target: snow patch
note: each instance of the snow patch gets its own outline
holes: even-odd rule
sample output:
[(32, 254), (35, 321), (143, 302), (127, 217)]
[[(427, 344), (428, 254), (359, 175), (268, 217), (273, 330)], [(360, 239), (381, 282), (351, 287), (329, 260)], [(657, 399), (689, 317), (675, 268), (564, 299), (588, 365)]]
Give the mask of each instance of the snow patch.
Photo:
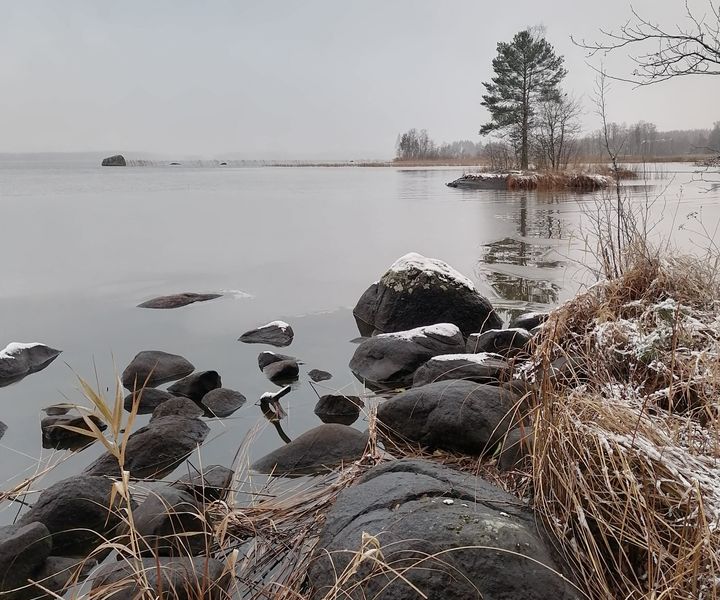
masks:
[(460, 334), (460, 330), (456, 325), (448, 323), (442, 323), (433, 325), (420, 327), (404, 331), (380, 334), (375, 337), (380, 338), (391, 338), (411, 341), (415, 338), (420, 337), (436, 336), (452, 338)]
[(389, 269), (389, 273), (404, 273), (410, 271), (419, 271), (428, 275), (435, 275), (447, 280), (452, 281), (473, 291), (476, 290), (474, 283), (468, 278), (460, 273), (445, 262), (438, 259), (427, 258), (418, 253), (412, 252), (403, 256), (393, 263)]
[(442, 362), (460, 360), (464, 360), (468, 362), (483, 365), (492, 360), (497, 360), (506, 361), (500, 354), (483, 352), (482, 353), (472, 354), (453, 354), (439, 355), (431, 358), (428, 362)]
[(261, 326), (256, 329), (261, 330), (271, 328), (277, 328), (284, 332), (290, 328), (289, 324), (283, 321), (273, 321)]
[(230, 296), (236, 299), (251, 299), (255, 297), (253, 295), (240, 290), (228, 289), (230, 290), (220, 290), (220, 293)]
[(0, 359), (15, 359), (15, 355), (19, 353), (23, 350), (44, 345), (36, 342), (28, 343), (24, 343), (12, 342), (5, 347), (0, 353)]

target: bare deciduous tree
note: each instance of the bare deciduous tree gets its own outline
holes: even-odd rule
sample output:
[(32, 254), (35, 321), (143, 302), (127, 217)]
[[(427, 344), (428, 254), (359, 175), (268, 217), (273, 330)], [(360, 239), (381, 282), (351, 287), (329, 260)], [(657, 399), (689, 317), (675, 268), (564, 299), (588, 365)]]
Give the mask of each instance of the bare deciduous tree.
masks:
[(616, 31), (600, 30), (604, 37), (602, 41), (593, 43), (573, 41), (580, 46), (590, 51), (590, 56), (625, 49), (632, 52), (637, 48), (639, 52), (630, 56), (637, 65), (630, 78), (612, 77), (642, 85), (652, 84), (680, 76), (699, 75), (720, 75), (720, 4), (709, 0), (709, 13), (701, 16), (696, 15), (685, 1), (685, 25), (678, 25), (668, 28), (652, 22), (632, 9), (632, 17)]
[(581, 129), (579, 118), (582, 112), (582, 107), (579, 101), (571, 96), (564, 94), (555, 98), (549, 99), (542, 103), (537, 112), (536, 128), (534, 135), (538, 164), (547, 166), (553, 170), (558, 170), (566, 167), (575, 150), (575, 140)]

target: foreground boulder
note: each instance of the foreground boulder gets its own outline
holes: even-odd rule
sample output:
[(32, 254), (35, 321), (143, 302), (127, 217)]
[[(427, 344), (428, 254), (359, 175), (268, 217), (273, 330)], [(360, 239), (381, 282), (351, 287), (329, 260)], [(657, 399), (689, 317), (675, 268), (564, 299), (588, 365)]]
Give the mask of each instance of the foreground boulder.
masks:
[(207, 393), (215, 389), (222, 387), (222, 381), (218, 372), (213, 370), (194, 373), (184, 378), (168, 387), (168, 392), (176, 396), (181, 396), (200, 403)]
[(364, 408), (364, 403), (358, 396), (347, 396), (339, 394), (328, 394), (321, 397), (318, 401), (313, 412), (325, 423), (338, 423), (344, 425), (350, 425), (358, 419), (361, 408)]
[[(71, 415), (61, 415), (59, 416), (49, 416), (41, 420), (42, 442), (43, 449), (64, 449), (77, 450), (85, 447), (97, 441), (83, 416)], [(103, 431), (108, 427), (95, 415), (87, 415), (86, 418), (90, 420), (98, 430)], [(70, 427), (87, 431), (89, 436), (67, 428)]]
[(458, 379), (480, 383), (494, 384), (508, 377), (509, 365), (502, 357), (496, 354), (483, 353), (481, 354), (452, 354), (435, 356), (423, 365), (415, 372), (412, 385), (418, 387), (439, 381)]
[[(329, 593), (349, 600), (371, 598), (375, 600), (416, 600), (422, 594), (428, 599), (499, 600), (573, 600), (569, 585), (556, 573), (559, 569), (552, 556), (551, 545), (542, 538), (532, 513), (523, 508), (517, 498), (485, 480), (426, 461), (396, 460), (371, 469), (357, 484), (341, 492), (328, 515), (308, 572), (312, 600), (319, 600)], [(377, 553), (373, 542), (362, 546), (370, 535), (381, 545), (382, 563), (393, 565), (394, 573), (371, 558), (360, 561), (339, 590), (332, 588), (358, 551)]]
[(127, 166), (126, 160), (123, 155), (114, 155), (103, 159), (100, 166)]
[(104, 565), (95, 575), (90, 596), (91, 600), (110, 598), (114, 600), (135, 600), (144, 596), (146, 592), (144, 583), (147, 582), (153, 598), (160, 600), (223, 600), (228, 597), (226, 592), (232, 580), (232, 574), (220, 560), (206, 557), (180, 558), (157, 557), (141, 559), (144, 577), (138, 578), (136, 565), (131, 561), (120, 561)]
[(530, 332), (524, 329), (516, 328), (509, 329), (493, 329), (477, 334), (473, 334), (468, 337), (466, 349), (468, 353), (494, 353), (509, 358), (529, 354), (529, 348), (532, 338)]
[[(209, 431), (208, 425), (196, 418), (188, 418), (180, 416), (167, 416), (153, 419), (148, 425), (139, 429), (130, 436), (126, 445), (124, 469), (130, 472), (131, 477), (139, 479), (152, 479), (161, 478), (171, 472), (204, 441)], [(110, 477), (120, 477), (120, 471), (116, 457), (106, 452), (84, 470), (85, 475), (100, 475)]]
[(27, 584), (27, 579), (38, 570), (50, 554), (52, 547), (52, 539), (48, 528), (40, 522), (30, 522), (23, 524), (0, 526), (0, 596), (5, 596), (1, 592), (12, 590)]
[(377, 417), (385, 431), (428, 448), (455, 451), (473, 455), (480, 455), (493, 449), (502, 439), (516, 420), (515, 407), (518, 397), (511, 391), (494, 386), (461, 380), (451, 380), (432, 383), (406, 391), (378, 406)]
[(39, 343), (20, 343), (14, 342), (7, 345), (0, 353), (0, 388), (19, 381), (28, 375), (44, 369), (58, 357), (61, 351)]
[(124, 387), (131, 391), (145, 387), (154, 387), (163, 383), (179, 379), (193, 372), (195, 367), (191, 363), (181, 356), (160, 351), (151, 350), (139, 352), (123, 371), (121, 378)]
[(120, 522), (120, 495), (116, 496), (113, 506), (110, 505), (112, 481), (104, 477), (85, 475), (78, 475), (61, 481), (44, 490), (30, 509), (24, 513), (18, 523), (23, 525), (39, 522), (45, 526), (52, 536), (52, 554), (58, 556), (87, 556), (93, 549), (102, 544)]
[(221, 418), (227, 417), (231, 415), (246, 403), (246, 399), (244, 395), (237, 391), (225, 388), (217, 388), (208, 392), (202, 399), (202, 404), (210, 415)]
[(377, 283), (370, 286), (362, 296), (353, 311), (359, 331), (363, 336), (407, 330), (437, 323), (454, 323), (464, 336), (487, 329), (500, 327), (502, 322), (487, 299), (480, 294), (471, 281), (440, 260), (427, 258), (415, 253), (410, 253), (397, 260)]
[(343, 463), (358, 460), (364, 453), (368, 440), (368, 435), (350, 427), (338, 424), (323, 424), (305, 433), (286, 445), (274, 451), (253, 463), (251, 468), (261, 473), (280, 475), (299, 475), (326, 471)]
[(415, 371), (434, 356), (445, 354), (461, 353), (465, 352), (465, 344), (459, 329), (455, 325), (444, 323), (399, 332), (379, 335), (365, 340), (357, 348), (349, 364), (351, 370), (356, 377), (370, 387), (377, 389), (403, 387), (409, 387), (412, 383)]
[(294, 335), (293, 329), (289, 324), (282, 321), (273, 321), (257, 328), (246, 332), (240, 336), (239, 341), (246, 343), (258, 343), (267, 344), (278, 347), (282, 347), (290, 345), (293, 341)]
[(194, 303), (208, 301), (222, 297), (222, 294), (203, 294), (186, 292), (186, 293), (157, 297), (139, 304), (138, 307), (156, 309), (171, 309), (185, 306)]

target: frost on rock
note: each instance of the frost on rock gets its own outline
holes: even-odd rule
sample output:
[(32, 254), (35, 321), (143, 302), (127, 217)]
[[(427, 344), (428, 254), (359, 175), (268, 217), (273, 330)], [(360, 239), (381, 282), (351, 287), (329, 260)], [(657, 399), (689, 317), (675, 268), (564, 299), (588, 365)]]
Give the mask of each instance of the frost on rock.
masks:
[(436, 361), (441, 362), (461, 360), (476, 364), (483, 365), (491, 361), (495, 361), (499, 360), (504, 362), (505, 358), (498, 354), (494, 353), (482, 352), (483, 353), (471, 354), (449, 354), (436, 356), (430, 359), (430, 361)]
[(5, 347), (0, 353), (0, 359), (15, 359), (15, 356), (23, 350), (43, 345), (40, 343), (35, 342), (29, 343), (24, 343), (12, 342)]
[(409, 330), (403, 331), (380, 334), (375, 337), (380, 338), (391, 338), (412, 341), (417, 338), (426, 337), (440, 337), (451, 338), (462, 335), (457, 325), (446, 323), (438, 324), (420, 327)]
[(431, 279), (439, 279), (441, 283), (445, 282), (455, 287), (464, 287), (472, 291), (476, 291), (474, 283), (468, 278), (457, 271), (445, 262), (438, 259), (427, 258), (417, 253), (411, 252), (400, 258), (391, 266), (386, 274), (382, 277), (381, 282), (385, 285), (399, 292), (407, 291), (411, 293), (413, 289), (419, 285), (428, 287)]
[(289, 324), (283, 321), (273, 321), (261, 326), (257, 328), (260, 330), (271, 328), (277, 328), (284, 332), (290, 328)]

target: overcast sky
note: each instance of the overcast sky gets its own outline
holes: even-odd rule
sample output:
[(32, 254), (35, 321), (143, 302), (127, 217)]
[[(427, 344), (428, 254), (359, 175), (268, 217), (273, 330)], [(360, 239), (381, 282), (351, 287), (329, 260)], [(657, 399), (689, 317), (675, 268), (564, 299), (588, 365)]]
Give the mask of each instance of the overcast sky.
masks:
[[(480, 105), (483, 81), (489, 80), (497, 42), (510, 40), (519, 29), (542, 23), (547, 29), (547, 38), (567, 60), (566, 89), (586, 98), (586, 127), (597, 126), (590, 105), (594, 79), (583, 50), (573, 45), (569, 36), (597, 38), (598, 27), (615, 27), (629, 18), (628, 0), (507, 0), (503, 2), (435, 0), (309, 0), (297, 1), (185, 0), (61, 1), (0, 0), (0, 152), (70, 151), (121, 151), (218, 157), (228, 154), (250, 158), (379, 158), (392, 156), (397, 133), (412, 127), (427, 128), (434, 140), (478, 139), (477, 131), (487, 115)], [(652, 120), (660, 129), (708, 127), (720, 117), (720, 77), (689, 78), (638, 90), (626, 84), (614, 84), (609, 99), (610, 119), (618, 121)], [(636, 0), (635, 9), (666, 25), (679, 22), (684, 12), (682, 0)], [(625, 76), (632, 65), (620, 55), (606, 60), (610, 69)], [(699, 13), (708, 10), (706, 0), (695, 0)]]

